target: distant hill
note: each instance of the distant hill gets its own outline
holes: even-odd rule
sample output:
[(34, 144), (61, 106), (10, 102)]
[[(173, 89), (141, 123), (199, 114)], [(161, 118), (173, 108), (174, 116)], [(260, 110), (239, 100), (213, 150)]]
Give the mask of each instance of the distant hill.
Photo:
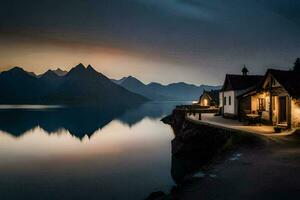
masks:
[(185, 82), (173, 83), (168, 85), (164, 85), (157, 83), (153, 82), (148, 84), (145, 84), (132, 76), (128, 76), (123, 78), (119, 80), (111, 80), (132, 92), (142, 95), (152, 100), (177, 100), (181, 101), (190, 100), (198, 100), (200, 95), (203, 93), (203, 90), (207, 90), (207, 91), (220, 89), (222, 86), (216, 86), (202, 85), (198, 86), (191, 84), (183, 83)]
[(67, 74), (69, 72), (64, 70), (63, 70), (59, 68), (55, 69), (57, 70), (51, 70), (59, 76), (63, 76)]
[(64, 70), (63, 70), (59, 68), (55, 69), (57, 70), (49, 70), (47, 71), (43, 74), (36, 75), (32, 72), (28, 72), (34, 76), (41, 77), (45, 74), (51, 72), (52, 72), (59, 76), (64, 76), (69, 72)]
[(165, 100), (172, 99), (164, 95), (162, 95), (154, 90), (148, 87), (148, 85), (146, 85), (137, 79), (131, 76), (127, 76), (129, 77), (125, 77), (119, 80), (115, 80), (114, 82), (125, 88), (130, 91), (144, 96), (152, 100)]
[(109, 104), (116, 106), (128, 106), (145, 102), (147, 99), (140, 95), (133, 93), (114, 83), (104, 75), (94, 70), (92, 66), (89, 65), (86, 69), (85, 65), (79, 64), (64, 75), (59, 75), (54, 71), (50, 70), (38, 77), (32, 75), (19, 67), (16, 67), (12, 69), (1, 73), (0, 76), (0, 104), (45, 104), (90, 105), (104, 106)]

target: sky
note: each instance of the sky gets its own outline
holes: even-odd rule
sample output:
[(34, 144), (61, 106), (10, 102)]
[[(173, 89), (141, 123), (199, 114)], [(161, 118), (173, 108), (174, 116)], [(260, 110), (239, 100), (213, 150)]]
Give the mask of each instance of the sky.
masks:
[(243, 65), (247, 66), (251, 74), (264, 74), (267, 68), (289, 69), (297, 57), (300, 57), (300, 1), (296, 0), (131, 0), (28, 0), (0, 0), (0, 71), (6, 70), (14, 66), (20, 66), (27, 70), (38, 74), (50, 69), (62, 68), (68, 70), (79, 63), (92, 64), (95, 69), (111, 78), (119, 78), (130, 75), (134, 76), (146, 83), (154, 81), (166, 84), (181, 81), (198, 85), (203, 84), (217, 85), (222, 84), (226, 73), (234, 73), (239, 74)]

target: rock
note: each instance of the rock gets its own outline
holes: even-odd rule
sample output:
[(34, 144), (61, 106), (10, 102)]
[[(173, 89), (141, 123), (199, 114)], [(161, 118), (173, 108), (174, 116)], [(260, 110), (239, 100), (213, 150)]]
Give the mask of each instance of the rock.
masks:
[(149, 195), (145, 200), (159, 200), (166, 196), (166, 194), (165, 193), (161, 191), (156, 191), (158, 192), (154, 192)]
[(172, 116), (173, 115), (169, 115), (161, 119), (162, 122), (166, 124), (171, 125), (172, 123), (172, 119), (173, 121)]

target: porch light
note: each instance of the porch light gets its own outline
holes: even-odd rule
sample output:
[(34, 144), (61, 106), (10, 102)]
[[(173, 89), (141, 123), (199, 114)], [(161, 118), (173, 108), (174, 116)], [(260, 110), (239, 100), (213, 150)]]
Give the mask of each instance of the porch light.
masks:
[(198, 104), (198, 101), (192, 101), (192, 104)]

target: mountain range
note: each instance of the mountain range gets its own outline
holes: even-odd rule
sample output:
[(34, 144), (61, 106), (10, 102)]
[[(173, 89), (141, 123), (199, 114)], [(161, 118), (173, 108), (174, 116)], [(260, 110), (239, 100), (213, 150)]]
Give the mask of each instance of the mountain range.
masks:
[(15, 67), (9, 70), (0, 73), (0, 104), (43, 104), (76, 105), (89, 105), (104, 106), (108, 105), (119, 106), (131, 106), (143, 103), (149, 100), (163, 101), (170, 100), (184, 101), (187, 100), (197, 100), (204, 90), (213, 90), (220, 89), (220, 86), (214, 86), (202, 85), (198, 86), (182, 82), (165, 85), (153, 82), (148, 84), (145, 84), (139, 80), (131, 76), (125, 77), (119, 80), (113, 80), (98, 72), (89, 64), (86, 68), (83, 64), (79, 64), (68, 72), (60, 69), (53, 70), (49, 70), (42, 74), (38, 75), (32, 72), (28, 72), (20, 67)]
[(59, 68), (55, 69), (57, 70), (49, 70), (46, 72), (42, 74), (37, 75), (33, 72), (27, 72), (33, 76), (38, 77), (38, 78), (46, 74), (46, 73), (50, 73), (50, 72), (55, 74), (59, 76), (63, 76), (67, 74), (69, 72), (64, 70), (63, 70)]
[(111, 80), (115, 83), (125, 88), (130, 91), (144, 96), (152, 100), (172, 100), (185, 101), (198, 100), (200, 95), (202, 94), (204, 90), (210, 91), (211, 90), (217, 90), (221, 88), (220, 86), (216, 86), (202, 85), (198, 86), (191, 84), (189, 84), (182, 82), (165, 85), (159, 84), (161, 83), (152, 82), (148, 84), (145, 84), (139, 80), (132, 76), (128, 76), (123, 78), (119, 80)]
[(0, 104), (49, 104), (72, 105), (89, 105), (104, 106), (108, 105), (121, 106), (129, 106), (142, 103), (148, 100), (147, 98), (138, 94), (131, 92), (124, 88), (112, 82), (109, 78), (98, 72), (91, 66), (86, 67), (82, 64), (79, 64), (63, 75), (60, 69), (55, 71), (49, 70), (44, 74), (37, 76), (27, 72), (19, 67), (15, 67), (0, 74)]

